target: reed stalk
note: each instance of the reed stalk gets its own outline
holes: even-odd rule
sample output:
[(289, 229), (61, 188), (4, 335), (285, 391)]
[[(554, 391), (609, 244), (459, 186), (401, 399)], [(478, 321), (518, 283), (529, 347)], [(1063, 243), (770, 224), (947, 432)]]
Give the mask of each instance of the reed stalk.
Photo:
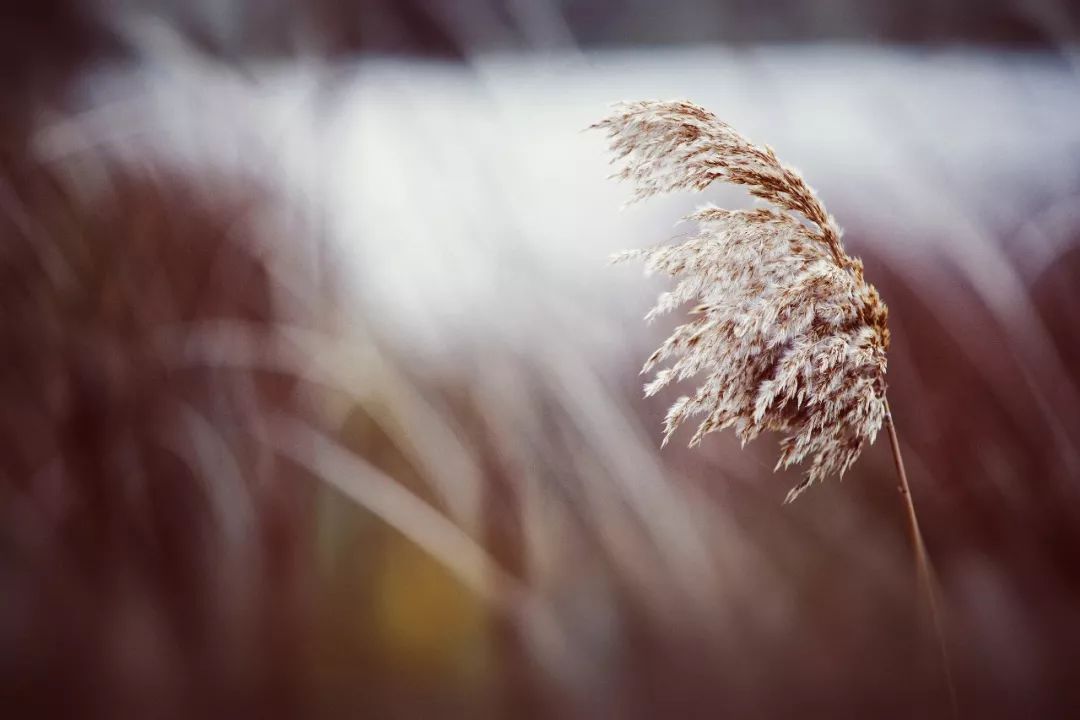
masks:
[(949, 654), (937, 601), (936, 583), (915, 508), (900, 447), (894, 420), (887, 398), (885, 404), (886, 411), (885, 422), (895, 467), (900, 484), (898, 489), (904, 501), (908, 522), (908, 528), (916, 563), (917, 581), (924, 592), (939, 652), (950, 701), (953, 718), (959, 717), (957, 696), (953, 679)]

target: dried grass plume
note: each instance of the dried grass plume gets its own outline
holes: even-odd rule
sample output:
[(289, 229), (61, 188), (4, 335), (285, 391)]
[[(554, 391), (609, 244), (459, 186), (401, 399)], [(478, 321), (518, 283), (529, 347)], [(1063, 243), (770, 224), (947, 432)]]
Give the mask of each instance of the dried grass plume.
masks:
[(676, 281), (674, 288), (662, 294), (646, 318), (652, 319), (696, 299), (689, 321), (679, 326), (645, 364), (643, 374), (662, 366), (644, 389), (649, 396), (671, 383), (701, 376), (696, 393), (678, 399), (666, 414), (664, 443), (687, 418), (703, 417), (689, 444), (697, 445), (707, 433), (732, 427), (745, 444), (767, 430), (785, 433), (777, 468), (808, 461), (805, 480), (787, 495), (788, 503), (812, 484), (834, 474), (842, 475), (874, 439), (886, 416), (887, 310), (875, 288), (865, 281), (861, 262), (844, 252), (840, 229), (799, 173), (779, 161), (771, 148), (756, 146), (708, 111), (688, 102), (637, 102), (618, 106), (613, 115), (592, 127), (606, 130), (621, 168), (615, 176), (635, 183), (635, 200), (675, 190), (703, 190), (716, 180), (741, 185), (770, 206), (751, 210), (727, 210), (709, 205), (686, 218), (696, 223), (697, 233), (674, 244), (620, 253), (615, 260), (641, 259), (648, 273), (664, 272)]

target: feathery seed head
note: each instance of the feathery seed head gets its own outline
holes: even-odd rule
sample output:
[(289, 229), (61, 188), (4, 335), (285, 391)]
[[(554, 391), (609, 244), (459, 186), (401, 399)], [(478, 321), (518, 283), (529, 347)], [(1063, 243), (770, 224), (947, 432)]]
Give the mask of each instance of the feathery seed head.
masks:
[(620, 170), (615, 176), (635, 183), (635, 200), (675, 190), (702, 190), (716, 180), (741, 185), (771, 206), (750, 210), (727, 210), (708, 205), (689, 216), (699, 230), (677, 244), (621, 253), (614, 260), (641, 259), (648, 273), (666, 273), (676, 281), (674, 288), (660, 295), (647, 320), (696, 300), (691, 316), (646, 360), (643, 373), (659, 368), (644, 390), (650, 396), (672, 383), (701, 376), (697, 392), (676, 401), (666, 414), (664, 442), (688, 418), (702, 418), (689, 444), (696, 445), (710, 432), (732, 427), (744, 444), (766, 430), (785, 433), (777, 468), (808, 461), (807, 478), (787, 495), (788, 503), (815, 482), (833, 474), (842, 475), (874, 439), (885, 418), (886, 354), (889, 343), (886, 308), (875, 288), (864, 280), (862, 263), (844, 252), (840, 228), (796, 170), (781, 164), (770, 147), (758, 147), (704, 109), (687, 102), (639, 102), (620, 105), (613, 115), (592, 127), (607, 130)]

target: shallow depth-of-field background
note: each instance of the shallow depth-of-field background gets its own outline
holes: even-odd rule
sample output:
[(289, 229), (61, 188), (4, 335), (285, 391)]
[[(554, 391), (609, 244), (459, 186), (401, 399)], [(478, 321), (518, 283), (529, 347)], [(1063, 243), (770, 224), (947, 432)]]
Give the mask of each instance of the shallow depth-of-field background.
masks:
[(46, 0), (4, 9), (0, 43), (0, 349), (0, 703), (17, 717), (736, 717), (949, 717), (949, 696), (915, 572), (891, 458), (882, 436), (850, 473), (782, 506), (798, 471), (775, 473), (776, 437), (742, 448), (728, 432), (686, 451), (687, 431), (660, 450), (660, 419), (678, 391), (642, 400), (639, 366), (676, 320), (640, 322), (663, 283), (606, 261), (612, 251), (653, 244), (689, 230), (673, 222), (702, 202), (749, 206), (746, 195), (724, 187), (621, 208), (631, 191), (610, 180), (603, 136), (582, 131), (618, 100), (692, 98), (801, 169), (837, 218), (891, 310), (890, 395), (938, 588), (962, 717), (1058, 717), (1080, 708), (1080, 320), (1080, 13), (1064, 0), (813, 2), (538, 0), (80, 3)]

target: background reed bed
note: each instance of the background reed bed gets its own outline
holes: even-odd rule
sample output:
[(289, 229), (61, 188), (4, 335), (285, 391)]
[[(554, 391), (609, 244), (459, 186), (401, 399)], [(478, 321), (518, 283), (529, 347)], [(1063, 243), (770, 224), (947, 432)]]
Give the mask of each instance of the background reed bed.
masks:
[[(8, 95), (0, 178), (3, 291), (0, 432), (0, 693), (19, 716), (330, 716), (593, 717), (851, 715), (900, 718), (948, 713), (934, 646), (923, 623), (888, 451), (878, 442), (840, 483), (822, 483), (790, 507), (781, 503), (799, 472), (771, 473), (777, 449), (764, 437), (744, 450), (720, 433), (693, 452), (658, 445), (661, 422), (679, 387), (642, 400), (638, 367), (673, 326), (640, 322), (656, 294), (633, 273), (606, 267), (609, 252), (663, 239), (700, 198), (680, 195), (614, 214), (627, 193), (609, 182), (602, 140), (579, 131), (617, 98), (693, 96), (807, 172), (890, 307), (890, 399), (937, 571), (963, 715), (983, 717), (1059, 716), (1076, 706), (1077, 540), (1078, 345), (1072, 315), (1078, 284), (1076, 78), (1062, 54), (819, 46), (475, 56), (467, 66), (392, 60), (223, 62), (169, 23), (124, 21), (121, 43), (87, 44), (80, 60), (44, 51)], [(725, 208), (742, 206), (738, 193), (710, 197)]]

